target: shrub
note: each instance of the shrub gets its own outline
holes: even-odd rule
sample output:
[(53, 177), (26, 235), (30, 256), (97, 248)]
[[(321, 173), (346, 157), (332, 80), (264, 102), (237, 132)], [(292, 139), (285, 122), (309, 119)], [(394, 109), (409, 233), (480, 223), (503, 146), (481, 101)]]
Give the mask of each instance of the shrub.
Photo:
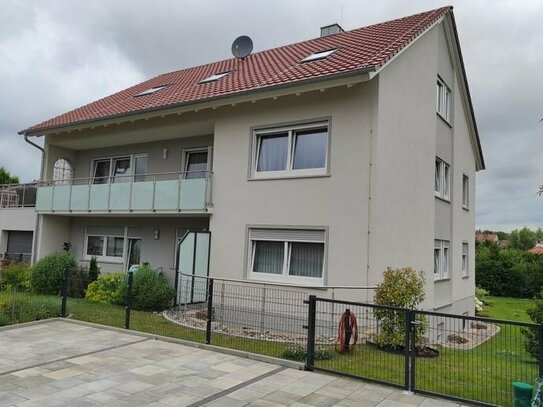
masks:
[[(536, 328), (521, 328), (521, 331), (524, 337), (524, 343), (526, 351), (536, 358), (539, 358), (539, 348), (538, 346), (539, 336)], [(528, 309), (527, 313), (534, 324), (543, 324), (543, 299), (539, 299), (535, 301), (534, 306)], [(541, 293), (543, 296), (543, 289)]]
[[(306, 347), (302, 345), (294, 345), (290, 346), (283, 351), (281, 355), (282, 358), (287, 359), (298, 361), (305, 361), (307, 357)], [(334, 358), (334, 352), (329, 348), (321, 346), (317, 346), (315, 349), (315, 354), (314, 356), (315, 360), (329, 360)]]
[(86, 299), (93, 302), (119, 304), (123, 304), (125, 300), (126, 284), (125, 285), (126, 273), (116, 273), (114, 274), (105, 274), (101, 276), (95, 281), (91, 282), (86, 289), (85, 298)]
[(80, 266), (71, 268), (68, 273), (68, 277), (67, 296), (75, 298), (84, 298), (86, 290), (89, 283), (90, 282), (89, 271), (86, 267)]
[(22, 263), (10, 263), (4, 266), (3, 266), (0, 277), (0, 284), (1, 288), (5, 289), (14, 288), (20, 290), (28, 290), (30, 287), (30, 266)]
[[(380, 305), (411, 309), (415, 309), (419, 304), (423, 302), (425, 295), (424, 288), (425, 280), (422, 272), (416, 272), (413, 268), (394, 269), (389, 267), (383, 274), (383, 281), (377, 285), (374, 297), (374, 301), (376, 305)], [(377, 344), (384, 347), (389, 347), (394, 349), (403, 347), (405, 343), (405, 324), (406, 312), (376, 308), (374, 312), (376, 317), (380, 324), (380, 330), (375, 339)], [(417, 315), (417, 324), (415, 328), (415, 338), (416, 346), (422, 347), (426, 330), (426, 318), (422, 315)]]
[(131, 304), (132, 308), (141, 310), (160, 311), (171, 307), (175, 292), (167, 280), (156, 272), (148, 265), (142, 265), (139, 269), (133, 276), (133, 280)]
[(75, 259), (69, 253), (55, 253), (45, 257), (37, 262), (31, 269), (30, 280), (32, 289), (41, 294), (50, 294), (55, 295), (61, 292), (62, 284), (67, 271), (71, 270), (77, 266)]
[(100, 274), (99, 270), (99, 266), (98, 266), (96, 257), (94, 256), (93, 255), (89, 264), (89, 269), (88, 273), (89, 283), (97, 280)]

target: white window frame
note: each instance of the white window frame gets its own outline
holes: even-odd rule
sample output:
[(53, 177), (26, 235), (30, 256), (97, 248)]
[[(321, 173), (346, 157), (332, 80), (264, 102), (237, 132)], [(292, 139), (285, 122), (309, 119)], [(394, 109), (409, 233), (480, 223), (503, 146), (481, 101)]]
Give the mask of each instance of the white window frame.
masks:
[(324, 59), (335, 53), (337, 50), (337, 48), (332, 48), (334, 49), (331, 49), (320, 51), (315, 52), (309, 55), (300, 61), (301, 63), (305, 63), (314, 61)]
[(435, 175), (434, 182), (435, 188), (435, 196), (450, 202), (451, 176), (451, 169), (449, 164), (440, 158), (436, 156), (434, 169)]
[(133, 96), (135, 97), (139, 97), (148, 95), (153, 94), (171, 85), (159, 85), (161, 86), (156, 86), (143, 91)]
[[(434, 280), (442, 280), (450, 278), (450, 241), (444, 240), (434, 239)], [(437, 264), (436, 262), (436, 251), (439, 251), (438, 255)]]
[[(127, 241), (126, 236), (113, 235), (101, 234), (89, 234), (85, 233), (84, 248), (84, 260), (90, 260), (94, 257), (96, 257), (97, 261), (120, 264), (124, 264), (124, 260), (126, 255), (127, 247)], [(123, 255), (119, 257), (115, 256), (107, 256), (107, 240), (110, 238), (119, 238), (123, 239)], [(103, 238), (104, 240), (103, 252), (102, 256), (94, 255), (89, 255), (87, 251), (88, 249), (88, 237), (96, 237)]]
[[(300, 240), (278, 239), (270, 236), (263, 238), (249, 238), (248, 276), (250, 280), (276, 282), (288, 284), (299, 285), (321, 286), (324, 285), (324, 276), (326, 268), (327, 256), (326, 257), (327, 249), (326, 237), (322, 241)], [(293, 276), (289, 275), (289, 269), (292, 243), (311, 243), (322, 244), (323, 248), (323, 264), (321, 273), (321, 277), (311, 277)], [(253, 272), (256, 249), (256, 241), (275, 241), (284, 243), (283, 260), (283, 268), (281, 274), (273, 274)], [(325, 237), (327, 232), (323, 230)]]
[(52, 177), (55, 185), (71, 185), (73, 181), (74, 173), (74, 167), (70, 160), (63, 157), (58, 157), (53, 164), (53, 170)]
[[(116, 156), (104, 157), (100, 157), (91, 159), (90, 166), (90, 176), (91, 184), (94, 184), (95, 175), (95, 167), (97, 161), (103, 161), (108, 160), (110, 161), (108, 181), (107, 184), (111, 183), (113, 176), (114, 167), (113, 165), (115, 160), (118, 159), (128, 158), (130, 161), (130, 175), (122, 176), (127, 178), (129, 182), (133, 182), (135, 179), (135, 162), (136, 158), (141, 157), (147, 157), (147, 163), (149, 163), (149, 155), (146, 153), (139, 153), (135, 154), (125, 154)], [(143, 174), (144, 177), (147, 174)]]
[(462, 181), (462, 208), (468, 210), (469, 210), (469, 195), (470, 197), (469, 190), (469, 186), (470, 188), (469, 181), (469, 176), (465, 174), (463, 174)]
[[(328, 121), (322, 121), (313, 123), (272, 128), (259, 129), (253, 131), (252, 142), (253, 149), (252, 158), (252, 164), (251, 177), (254, 179), (279, 178), (298, 177), (306, 177), (327, 175), (329, 172), (329, 156), (331, 139), (330, 136), (330, 125)], [(293, 169), (294, 155), (294, 149), (296, 138), (295, 133), (299, 131), (324, 129), (326, 127), (327, 137), (327, 142), (325, 156), (325, 162), (324, 167), (319, 168), (301, 169)], [(260, 138), (262, 136), (273, 135), (282, 133), (287, 133), (287, 144), (288, 142), (286, 169), (275, 171), (257, 171), (258, 161), (261, 147)]]
[(451, 113), (452, 101), (452, 91), (442, 79), (438, 75), (437, 82), (436, 111), (440, 117), (450, 124)]
[(213, 74), (199, 81), (200, 84), (218, 81), (218, 80), (231, 74), (232, 71), (223, 71), (225, 72), (221, 72)]
[(462, 255), (461, 259), (462, 273), (462, 277), (467, 278), (465, 277), (469, 277), (469, 244), (467, 241), (463, 241), (462, 244)]
[(209, 173), (212, 169), (212, 162), (213, 146), (204, 146), (202, 147), (198, 147), (182, 148), (182, 157), (181, 168), (183, 173), (185, 174), (187, 173), (188, 159), (189, 154), (194, 153), (203, 152), (207, 152), (207, 166), (206, 171)]

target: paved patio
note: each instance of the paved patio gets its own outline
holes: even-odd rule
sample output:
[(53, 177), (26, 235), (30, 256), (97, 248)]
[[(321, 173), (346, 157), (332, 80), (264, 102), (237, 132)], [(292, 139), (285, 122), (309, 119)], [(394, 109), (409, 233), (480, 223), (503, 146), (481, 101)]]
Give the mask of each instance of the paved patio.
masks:
[(0, 406), (38, 407), (59, 406), (156, 406), (233, 406), (291, 406), (295, 407), (356, 406), (402, 407), (415, 406), (453, 407), (459, 405), (451, 402), (417, 396), (408, 396), (397, 390), (383, 386), (327, 375), (302, 371), (254, 360), (135, 335), (68, 322), (54, 320), (44, 323), (0, 331)]

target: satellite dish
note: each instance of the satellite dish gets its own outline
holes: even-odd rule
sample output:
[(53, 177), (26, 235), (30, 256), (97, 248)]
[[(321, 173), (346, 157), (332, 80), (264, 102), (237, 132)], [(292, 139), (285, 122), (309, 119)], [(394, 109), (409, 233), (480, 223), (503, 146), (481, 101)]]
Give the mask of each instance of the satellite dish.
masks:
[(244, 35), (236, 38), (232, 44), (231, 50), (233, 55), (237, 58), (241, 58), (242, 59), (248, 56), (252, 52), (253, 48), (253, 43), (250, 37)]

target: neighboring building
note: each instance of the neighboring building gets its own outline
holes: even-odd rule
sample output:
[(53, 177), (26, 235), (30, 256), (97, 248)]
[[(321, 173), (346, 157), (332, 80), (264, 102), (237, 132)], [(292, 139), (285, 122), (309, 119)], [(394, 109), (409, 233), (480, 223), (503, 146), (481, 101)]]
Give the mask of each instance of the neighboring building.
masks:
[[(71, 241), (73, 253), (83, 264), (96, 255), (104, 271), (119, 271), (146, 260), (174, 280), (178, 245), (182, 240), (179, 267), (185, 272), (210, 275), (227, 278), (287, 283), (297, 287), (356, 286), (376, 285), (387, 266), (411, 266), (426, 273), (426, 309), (473, 314), (474, 286), (475, 175), (484, 163), (452, 10), (446, 7), (405, 18), (336, 34), (253, 54), (243, 59), (235, 58), (162, 75), (22, 131), (25, 136), (45, 136), (43, 179), (36, 205), (39, 218), (36, 258), (61, 250), (63, 242)], [(365, 302), (372, 299), (372, 291), (345, 290), (336, 295)], [(316, 294), (327, 295), (326, 289), (315, 289)]]
[(489, 232), (485, 232), (477, 231), (476, 230), (475, 237), (476, 242), (481, 243), (486, 241), (499, 244), (499, 239), (497, 235), (493, 233)]
[(16, 185), (0, 185), (0, 260), (5, 260), (30, 263), (32, 252), (34, 234), (37, 216), (35, 210), (36, 194), (37, 184), (18, 184)]
[(543, 245), (536, 245), (536, 246), (529, 250), (527, 250), (531, 253), (536, 254), (543, 254)]

